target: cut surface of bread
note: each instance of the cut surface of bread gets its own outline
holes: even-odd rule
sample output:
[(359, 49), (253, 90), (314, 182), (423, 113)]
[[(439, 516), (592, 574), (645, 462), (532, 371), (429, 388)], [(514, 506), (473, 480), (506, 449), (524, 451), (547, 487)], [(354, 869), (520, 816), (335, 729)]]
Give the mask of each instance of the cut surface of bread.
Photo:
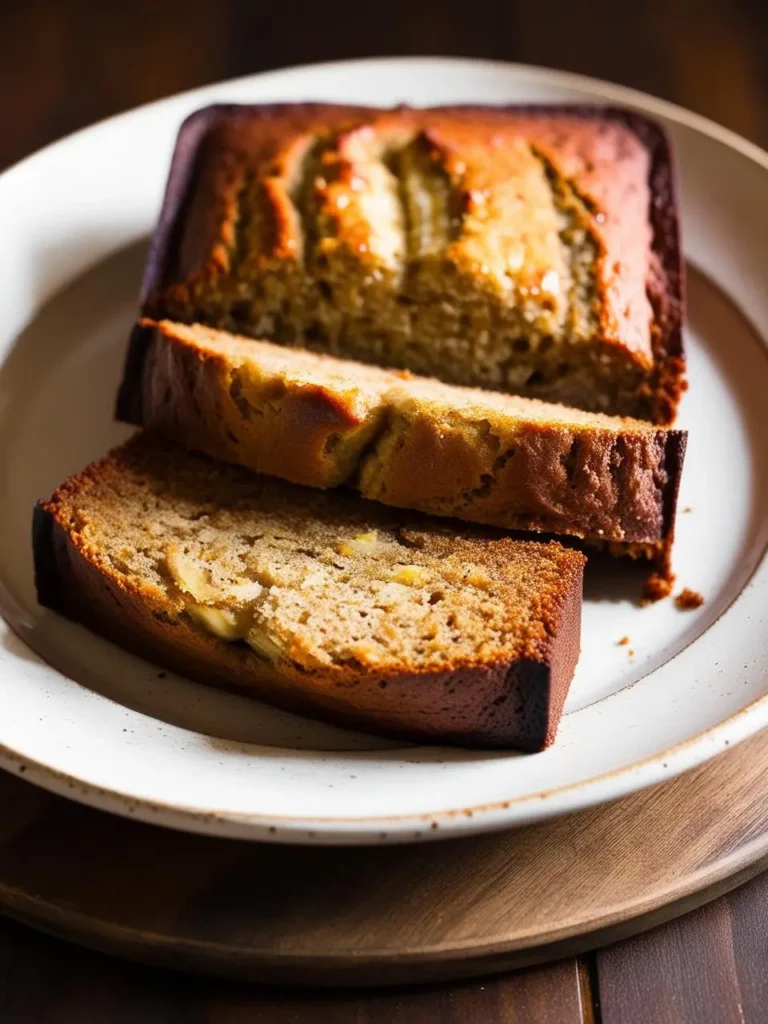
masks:
[(583, 556), (554, 542), (536, 543), (467, 528), (459, 533), (416, 513), (399, 513), (342, 491), (323, 492), (301, 488), (219, 463), (144, 432), (67, 482), (36, 509), (34, 537), (37, 588), (40, 602), (86, 624), (127, 647), (198, 680), (246, 692), (286, 708), (376, 732), (447, 743), (540, 749), (552, 741), (578, 655)]
[(209, 108), (194, 115), (182, 128), (145, 287), (146, 315), (196, 322), (470, 385), (549, 399), (593, 410), (671, 422), (684, 382), (681, 264), (670, 153), (663, 130), (638, 114), (599, 108), (461, 107), (388, 111), (328, 104)]
[(151, 427), (190, 447), (255, 470), (313, 487), (353, 486), (366, 497), (394, 506), (506, 528), (572, 535), (594, 542), (621, 544), (628, 553), (658, 555), (672, 537), (676, 499), (686, 440), (685, 432), (500, 393), (462, 387), (301, 350), (243, 338), (198, 325), (143, 321), (135, 333), (117, 413), (131, 422)]

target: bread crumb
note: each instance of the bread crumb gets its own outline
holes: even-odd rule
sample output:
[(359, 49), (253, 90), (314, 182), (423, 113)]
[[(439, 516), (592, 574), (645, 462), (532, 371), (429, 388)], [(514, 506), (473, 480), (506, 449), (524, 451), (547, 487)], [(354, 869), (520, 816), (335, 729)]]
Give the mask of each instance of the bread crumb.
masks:
[(620, 646), (624, 646), (629, 644), (630, 643), (630, 639), (628, 636), (624, 636), (616, 642)]
[(651, 573), (646, 580), (644, 584), (642, 597), (645, 603), (652, 603), (670, 596), (674, 580), (674, 575), (667, 576), (656, 573)]
[(693, 511), (692, 507), (688, 506), (688, 507), (683, 508), (682, 512), (685, 513), (690, 513)]
[(628, 651), (628, 655), (630, 658), (634, 657), (635, 653), (634, 649), (629, 649)]
[(691, 589), (686, 587), (675, 597), (675, 604), (678, 610), (692, 610), (701, 606), (704, 602), (703, 596), (699, 593)]

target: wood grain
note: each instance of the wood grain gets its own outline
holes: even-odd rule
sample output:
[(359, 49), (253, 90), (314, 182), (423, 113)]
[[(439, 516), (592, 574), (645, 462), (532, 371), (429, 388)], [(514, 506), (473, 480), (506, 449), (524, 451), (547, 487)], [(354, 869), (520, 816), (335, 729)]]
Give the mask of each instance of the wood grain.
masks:
[(604, 1019), (619, 1024), (639, 1024), (650, 1020), (658, 1024), (676, 1024), (680, 1019), (696, 1021), (700, 1024), (741, 1024), (740, 1003), (727, 900), (721, 900), (690, 915), (682, 923), (674, 922), (629, 944), (621, 944), (598, 954), (598, 974)]
[(467, 1024), (474, 1021), (510, 1024), (591, 1024), (590, 1015), (582, 1013), (582, 999), (576, 963), (558, 964), (485, 981), (423, 987), (415, 990), (391, 989), (386, 991), (342, 992), (296, 991), (206, 980), (143, 967), (91, 953), (35, 933), (12, 922), (0, 922), (0, 1019), (6, 1024), (184, 1024), (378, 1024)]
[[(737, 1020), (757, 1024), (766, 1021), (768, 971), (768, 877), (762, 876), (717, 903), (600, 955), (601, 1004), (595, 1016), (589, 991), (579, 984), (576, 972), (586, 973), (586, 965), (570, 961), (481, 981), (428, 986), (417, 989), (335, 993), (331, 992), (279, 990), (184, 976), (114, 960), (35, 933), (13, 922), (0, 921), (0, 1020), (14, 1024), (177, 1024), (200, 1021), (209, 1024), (348, 1024), (378, 1024), (445, 1021), (497, 1024), (522, 1021), (534, 1024), (649, 1024), (704, 1024)], [(721, 908), (730, 905), (733, 958), (721, 957), (716, 945), (725, 936)], [(720, 977), (731, 970), (735, 960), (739, 986)]]
[(639, 1024), (651, 1020), (664, 1024), (690, 1020), (706, 1024), (738, 1024), (768, 1020), (768, 876), (762, 875), (747, 886), (708, 906), (632, 941), (617, 945), (596, 954), (603, 1019), (610, 1024)]
[(768, 857), (768, 806), (761, 788), (768, 762), (768, 731), (685, 776), (617, 802), (550, 823), (511, 832), (422, 845), (369, 848), (282, 847), (187, 835), (108, 815), (49, 795), (10, 775), (0, 774), (0, 907), (13, 917), (57, 935), (134, 960), (237, 978), (301, 985), (380, 985), (476, 976), (570, 955), (634, 933), (700, 904), (754, 873)]

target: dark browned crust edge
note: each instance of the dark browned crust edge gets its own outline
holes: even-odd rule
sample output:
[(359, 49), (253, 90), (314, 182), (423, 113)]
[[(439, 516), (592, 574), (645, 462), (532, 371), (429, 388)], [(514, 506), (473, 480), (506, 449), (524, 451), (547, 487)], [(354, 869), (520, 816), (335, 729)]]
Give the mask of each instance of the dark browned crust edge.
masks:
[(651, 164), (649, 179), (650, 202), (650, 220), (653, 231), (652, 249), (659, 263), (658, 278), (647, 281), (647, 294), (653, 310), (656, 332), (652, 339), (655, 368), (652, 414), (654, 422), (664, 425), (675, 422), (679, 401), (686, 388), (683, 332), (685, 309), (685, 271), (681, 240), (674, 156), (667, 133), (659, 123), (637, 112), (608, 107), (610, 115), (626, 124), (640, 139), (650, 154)]
[(683, 464), (687, 446), (687, 435), (685, 431), (671, 431), (666, 453), (666, 468), (668, 484), (664, 492), (664, 540), (663, 547), (656, 560), (656, 571), (671, 581), (673, 577), (671, 566), (671, 555), (675, 532), (676, 514)]
[(68, 615), (66, 595), (58, 565), (54, 543), (54, 533), (55, 521), (51, 513), (38, 502), (33, 509), (32, 534), (34, 569), (34, 579), (38, 602), (43, 606), (64, 615)]
[[(558, 627), (549, 637), (547, 661), (521, 660), (484, 667), (460, 667), (453, 671), (427, 674), (403, 673), (388, 677), (386, 690), (399, 719), (406, 700), (417, 698), (413, 724), (398, 721), (396, 727), (371, 719), (363, 708), (324, 707), (322, 690), (284, 693), (276, 684), (269, 691), (263, 680), (243, 672), (243, 660), (257, 657), (243, 644), (230, 644), (194, 630), (180, 619), (153, 634), (141, 621), (145, 618), (140, 596), (124, 591), (74, 548), (64, 527), (46, 502), (39, 502), (33, 516), (35, 583), (39, 603), (81, 624), (130, 651), (198, 682), (256, 697), (295, 713), (305, 714), (345, 726), (405, 740), (484, 749), (515, 749), (531, 753), (543, 750), (553, 742), (579, 654), (582, 573), (576, 575), (558, 610)], [(461, 691), (470, 694), (479, 687), (497, 694), (490, 704), (477, 707), (475, 721), (456, 731), (439, 727), (436, 693)], [(113, 600), (94, 600), (81, 581), (86, 577), (96, 581)], [(184, 638), (192, 638), (193, 657), (184, 654)], [(368, 680), (371, 687), (379, 687), (378, 675)], [(166, 635), (170, 627), (174, 634), (173, 646)], [(434, 717), (428, 723), (423, 717), (430, 709)]]
[(144, 379), (146, 358), (153, 340), (154, 329), (138, 323), (132, 328), (125, 359), (122, 379), (119, 387), (115, 407), (115, 419), (137, 426), (144, 425)]
[(667, 434), (667, 443), (665, 447), (665, 470), (667, 478), (667, 483), (662, 493), (663, 507), (663, 535), (665, 539), (670, 539), (673, 535), (680, 484), (684, 460), (687, 447), (687, 432), (680, 430), (670, 430)]
[[(446, 112), (495, 110), (536, 114), (549, 113), (586, 119), (618, 121), (628, 127), (649, 151), (651, 160), (649, 179), (650, 203), (649, 215), (653, 233), (652, 248), (658, 267), (646, 285), (656, 327), (652, 340), (655, 368), (650, 399), (650, 419), (662, 425), (674, 423), (680, 397), (686, 386), (682, 328), (684, 315), (684, 267), (681, 247), (673, 155), (667, 134), (660, 124), (643, 114), (629, 109), (597, 105), (453, 105), (437, 108)], [(257, 105), (219, 104), (200, 109), (185, 120), (179, 130), (159, 219), (153, 234), (140, 293), (142, 309), (150, 296), (172, 283), (178, 247), (194, 185), (202, 140), (218, 120), (235, 113), (248, 112), (265, 117), (276, 111), (302, 108), (320, 110), (333, 105), (326, 103), (288, 103)], [(140, 342), (133, 336), (118, 405), (118, 416), (136, 424), (137, 419), (122, 415), (122, 410), (136, 409), (140, 399), (135, 397), (141, 361)]]
[(144, 303), (151, 293), (169, 282), (187, 211), (187, 205), (192, 194), (202, 141), (217, 119), (242, 109), (238, 104), (215, 104), (195, 111), (182, 122), (178, 132), (158, 221), (152, 235), (140, 291), (140, 304)]
[(676, 513), (681, 475), (687, 444), (687, 435), (686, 431), (669, 431), (665, 454), (665, 469), (667, 477), (667, 484), (662, 493), (663, 507), (663, 540), (648, 554), (653, 564), (653, 571), (644, 584), (643, 597), (645, 601), (657, 601), (669, 595), (675, 578), (672, 568), (672, 552), (675, 533)]

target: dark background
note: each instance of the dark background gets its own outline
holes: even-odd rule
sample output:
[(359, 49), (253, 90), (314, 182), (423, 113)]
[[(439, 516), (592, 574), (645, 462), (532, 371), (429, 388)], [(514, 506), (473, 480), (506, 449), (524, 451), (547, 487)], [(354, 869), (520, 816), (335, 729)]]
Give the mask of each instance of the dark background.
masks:
[(8, 165), (61, 135), (133, 106), (219, 79), (300, 63), (375, 55), (430, 54), (482, 57), (552, 66), (618, 82), (679, 102), (724, 124), (763, 145), (768, 145), (768, 0), (417, 0), (277, 0), (132, 0), (0, 0), (0, 167)]
[[(718, 121), (768, 147), (768, 0), (448, 0), (333, 0), (261, 2), (257, 0), (132, 0), (0, 0), (0, 169), (49, 142), (96, 120), (176, 92), (229, 77), (300, 63), (375, 55), (430, 54), (493, 58), (556, 67), (615, 81), (670, 99)], [(159, 1024), (163, 1022), (334, 1024), (430, 1024), (434, 1021), (563, 1024), (576, 1021), (618, 1024), (768, 1022), (768, 875), (679, 921), (598, 954), (497, 979), (404, 992), (326, 995), (278, 992), (186, 978), (118, 962), (71, 947), (0, 919), (0, 1021), (4, 1024)]]

